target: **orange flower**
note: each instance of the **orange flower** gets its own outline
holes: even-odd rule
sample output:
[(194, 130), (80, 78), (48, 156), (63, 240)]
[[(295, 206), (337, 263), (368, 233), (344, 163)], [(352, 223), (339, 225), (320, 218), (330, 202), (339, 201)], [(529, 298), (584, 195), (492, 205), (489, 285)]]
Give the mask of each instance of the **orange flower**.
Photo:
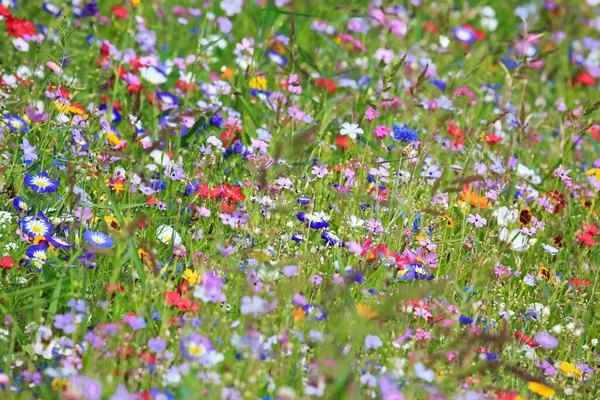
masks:
[(306, 313), (301, 307), (297, 308), (293, 311), (293, 315), (294, 321), (299, 321), (303, 319), (306, 315)]
[(373, 319), (374, 318), (378, 316), (378, 314), (376, 311), (372, 311), (372, 309), (368, 306), (357, 304), (356, 306), (356, 310), (358, 314), (358, 315), (367, 320)]
[(469, 191), (469, 185), (464, 185), (463, 190), (459, 194), (464, 201), (469, 202), (473, 206), (483, 208), (492, 208), (488, 204), (488, 199), (484, 196), (480, 196), (474, 193)]

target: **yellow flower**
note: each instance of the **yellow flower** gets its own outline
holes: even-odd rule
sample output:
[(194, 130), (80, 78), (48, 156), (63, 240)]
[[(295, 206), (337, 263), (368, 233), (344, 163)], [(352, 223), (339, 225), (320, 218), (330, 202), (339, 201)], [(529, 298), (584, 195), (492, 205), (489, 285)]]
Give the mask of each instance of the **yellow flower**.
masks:
[(252, 78), (249, 83), (249, 87), (253, 89), (264, 90), (267, 88), (267, 83), (265, 78), (261, 76), (253, 78)]
[(600, 168), (594, 168), (585, 172), (585, 175), (594, 175), (596, 179), (600, 181)]
[(529, 382), (528, 385), (528, 389), (534, 393), (540, 395), (540, 396), (545, 398), (549, 398), (555, 395), (556, 394), (555, 390), (543, 384), (535, 382)]
[(123, 144), (123, 140), (113, 133), (107, 133), (107, 138), (109, 142), (112, 146), (115, 146)]
[(183, 278), (188, 281), (190, 285), (193, 285), (199, 282), (199, 272), (193, 270), (189, 268), (187, 268), (184, 273)]
[(140, 0), (132, 0), (132, 5), (135, 7), (139, 6), (140, 2)]
[(106, 216), (105, 215), (104, 220), (110, 228), (117, 231), (122, 232), (120, 225), (117, 219), (113, 216)]
[(581, 377), (583, 374), (580, 369), (576, 367), (574, 363), (570, 363), (563, 361), (560, 365), (560, 369), (563, 373), (569, 377)]

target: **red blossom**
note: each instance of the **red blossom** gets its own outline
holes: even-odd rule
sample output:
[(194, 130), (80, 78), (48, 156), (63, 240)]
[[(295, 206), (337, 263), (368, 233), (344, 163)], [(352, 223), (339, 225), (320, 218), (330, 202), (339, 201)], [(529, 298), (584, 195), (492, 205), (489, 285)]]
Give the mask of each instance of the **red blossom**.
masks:
[(14, 265), (14, 263), (13, 259), (9, 256), (5, 256), (0, 259), (0, 269), (12, 269)]
[(493, 145), (498, 143), (502, 141), (502, 138), (493, 134), (490, 134), (486, 133), (485, 135), (484, 133), (484, 138), (487, 144), (489, 145)]
[(35, 35), (35, 28), (32, 22), (27, 20), (10, 17), (5, 20), (5, 24), (7, 28), (7, 32), (9, 36), (13, 36), (15, 37), (22, 38), (27, 35), (31, 36)]
[(12, 18), (12, 15), (9, 9), (8, 9), (4, 6), (0, 4), (0, 16), (6, 18)]
[(592, 77), (590, 73), (586, 72), (582, 72), (578, 75), (577, 79), (580, 84), (587, 86), (591, 86), (595, 85), (596, 81), (594, 77)]
[(129, 15), (127, 11), (122, 6), (118, 5), (116, 6), (114, 6), (111, 10), (111, 12), (115, 17), (116, 18), (120, 20), (124, 20), (128, 18)]

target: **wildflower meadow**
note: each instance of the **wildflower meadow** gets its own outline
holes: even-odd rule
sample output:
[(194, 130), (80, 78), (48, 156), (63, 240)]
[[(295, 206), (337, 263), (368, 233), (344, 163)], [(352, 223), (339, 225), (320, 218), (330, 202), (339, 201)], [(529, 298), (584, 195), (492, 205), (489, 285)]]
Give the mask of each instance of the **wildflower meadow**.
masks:
[(600, 255), (600, 0), (356, 0), (0, 0), (0, 399), (132, 400), (211, 399), (302, 400), (306, 399), (461, 400), (598, 399)]

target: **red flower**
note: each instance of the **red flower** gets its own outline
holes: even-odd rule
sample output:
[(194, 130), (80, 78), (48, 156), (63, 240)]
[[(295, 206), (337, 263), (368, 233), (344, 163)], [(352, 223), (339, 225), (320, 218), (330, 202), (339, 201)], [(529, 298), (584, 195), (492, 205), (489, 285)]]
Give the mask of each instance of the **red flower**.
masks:
[(582, 245), (586, 247), (591, 247), (597, 244), (597, 242), (593, 237), (593, 235), (589, 232), (585, 232), (576, 236), (576, 239), (579, 240)]
[(522, 343), (527, 345), (530, 347), (535, 348), (539, 347), (539, 344), (532, 338), (518, 331), (514, 333), (514, 337)]
[(222, 211), (227, 214), (233, 213), (235, 210), (235, 205), (233, 204), (228, 203), (227, 201), (223, 201), (221, 204)]
[(15, 37), (22, 38), (26, 35), (32, 36), (35, 35), (35, 28), (32, 22), (23, 19), (19, 19), (10, 17), (5, 21), (7, 28), (7, 32), (9, 36), (13, 36)]
[(0, 16), (3, 17), (8, 18), (8, 19), (12, 18), (12, 15), (9, 9), (0, 4)]
[(427, 32), (437, 33), (438, 31), (438, 26), (434, 23), (430, 22), (426, 22), (423, 26), (423, 30)]
[(577, 78), (578, 82), (584, 85), (589, 86), (593, 86), (596, 82), (596, 80), (587, 72), (581, 72), (578, 76)]
[(335, 140), (336, 144), (341, 148), (344, 149), (348, 146), (349, 140), (346, 136), (337, 136)]
[(105, 289), (110, 293), (114, 293), (116, 292), (123, 293), (125, 290), (126, 289), (122, 286), (116, 283), (112, 283), (114, 284), (110, 284), (106, 285)]
[(492, 145), (496, 144), (502, 141), (502, 138), (493, 134), (490, 134), (486, 133), (485, 135), (484, 133), (484, 138), (487, 144)]
[(581, 288), (589, 287), (593, 287), (593, 285), (589, 280), (582, 278), (571, 278), (570, 282), (573, 286)]
[(518, 393), (514, 392), (510, 392), (510, 391), (502, 393), (503, 392), (498, 391), (496, 394), (497, 395), (499, 400), (515, 400), (519, 398), (519, 397)]
[(0, 259), (0, 269), (12, 269), (14, 265), (14, 263), (13, 259), (9, 256), (5, 256)]
[(120, 20), (124, 20), (128, 18), (128, 12), (122, 6), (118, 5), (116, 6), (114, 6), (111, 10), (111, 12), (115, 17), (116, 18)]
[(600, 125), (595, 125), (590, 128), (590, 134), (596, 141), (600, 141)]

